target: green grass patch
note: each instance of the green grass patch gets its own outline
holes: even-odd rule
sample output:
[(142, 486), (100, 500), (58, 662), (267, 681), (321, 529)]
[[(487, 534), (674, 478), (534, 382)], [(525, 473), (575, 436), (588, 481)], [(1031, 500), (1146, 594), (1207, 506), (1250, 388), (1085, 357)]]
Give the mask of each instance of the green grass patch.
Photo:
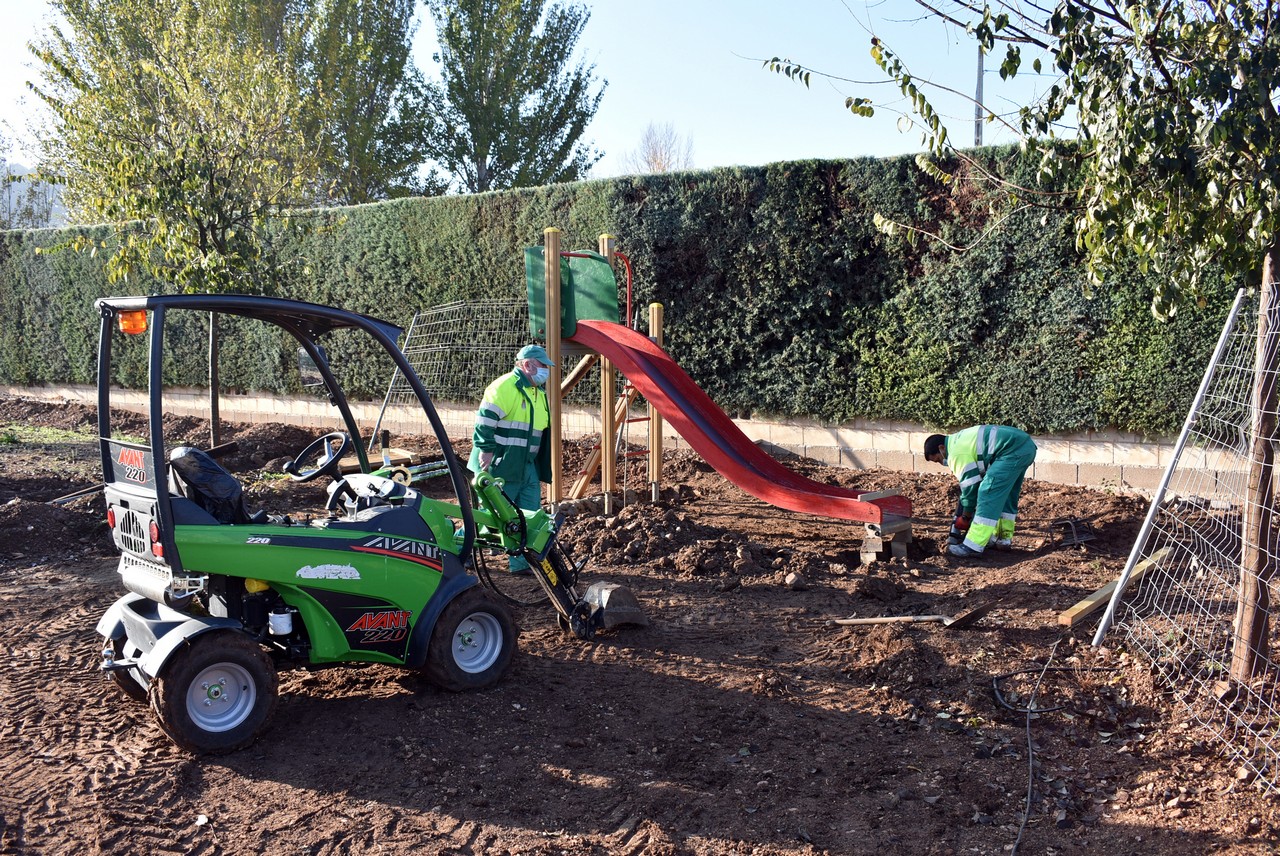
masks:
[(54, 445), (65, 443), (95, 442), (97, 438), (96, 432), (77, 431), (34, 425), (11, 423), (0, 427), (0, 442), (14, 444)]
[[(14, 423), (0, 425), (0, 444), (53, 446), (62, 444), (97, 443), (98, 436), (95, 430), (71, 430), (52, 427)], [(112, 436), (118, 440), (145, 445), (146, 439), (117, 433)]]

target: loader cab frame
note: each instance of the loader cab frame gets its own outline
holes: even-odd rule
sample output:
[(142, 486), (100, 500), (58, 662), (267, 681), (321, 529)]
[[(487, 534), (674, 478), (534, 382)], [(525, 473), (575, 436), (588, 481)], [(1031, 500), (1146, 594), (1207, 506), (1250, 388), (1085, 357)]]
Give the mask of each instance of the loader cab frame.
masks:
[[(101, 298), (95, 303), (100, 319), (97, 402), (99, 443), (109, 517), (120, 514), (124, 519), (109, 519), (117, 546), (142, 575), (166, 565), (176, 585), (166, 596), (181, 598), (184, 569), (174, 541), (175, 526), (191, 513), (186, 498), (174, 495), (168, 484), (169, 461), (164, 432), (165, 401), (163, 376), (167, 321), (177, 312), (238, 316), (269, 323), (291, 334), (309, 365), (313, 365), (353, 444), (362, 474), (372, 471), (359, 427), (346, 396), (318, 340), (328, 332), (345, 328), (361, 330), (378, 343), (413, 391), (442, 450), (462, 521), (458, 554), (470, 555), (476, 531), (466, 470), (453, 451), (444, 426), (427, 391), (397, 345), (403, 330), (390, 322), (341, 309), (286, 299), (244, 295), (194, 295)], [(112, 383), (113, 340), (117, 329), (127, 335), (147, 335), (147, 409), (150, 418), (147, 444), (113, 438), (112, 417), (113, 394), (121, 393)], [(166, 595), (159, 588), (156, 593), (162, 601)]]

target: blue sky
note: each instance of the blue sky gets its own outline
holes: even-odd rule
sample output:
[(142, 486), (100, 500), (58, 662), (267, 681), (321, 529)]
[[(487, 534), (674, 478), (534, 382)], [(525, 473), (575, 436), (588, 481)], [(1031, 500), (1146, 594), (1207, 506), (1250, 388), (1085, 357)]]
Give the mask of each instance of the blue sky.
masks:
[[(898, 155), (921, 150), (919, 129), (901, 127), (899, 119), (906, 106), (895, 87), (876, 82), (882, 79), (869, 54), (872, 31), (907, 62), (915, 77), (931, 79), (972, 96), (977, 78), (977, 47), (963, 32), (926, 18), (913, 0), (593, 0), (591, 18), (578, 46), (580, 54), (608, 84), (601, 106), (585, 137), (606, 154), (593, 171), (595, 178), (619, 174), (649, 123), (668, 124), (691, 143), (695, 168), (761, 164), (782, 160)], [(41, 0), (0, 0), (0, 132), (14, 144), (12, 159), (29, 165), (35, 154), (22, 147), (27, 117), (35, 108), (23, 82), (33, 77), (26, 45), (43, 25), (48, 6)], [(987, 57), (983, 99), (994, 109), (1003, 109), (1047, 83), (1029, 74), (1006, 86), (995, 73), (996, 58)], [(946, 118), (953, 140), (965, 146), (974, 139), (973, 104), (961, 97), (936, 94), (932, 103)], [(783, 56), (852, 82), (812, 79), (810, 89), (762, 69), (762, 59)], [(432, 77), (433, 28), (423, 9), (414, 62)], [(870, 120), (853, 116), (843, 106), (848, 95), (872, 97), (878, 114)], [(1014, 137), (994, 124), (985, 124), (984, 143), (1011, 142)]]

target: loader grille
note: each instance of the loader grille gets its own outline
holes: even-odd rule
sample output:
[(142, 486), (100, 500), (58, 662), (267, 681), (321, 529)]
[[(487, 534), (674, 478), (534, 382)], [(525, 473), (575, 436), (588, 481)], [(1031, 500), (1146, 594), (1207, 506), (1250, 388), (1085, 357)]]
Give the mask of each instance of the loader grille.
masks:
[(125, 511), (120, 521), (116, 531), (118, 542), (121, 548), (133, 553), (146, 554), (149, 550), (149, 542), (144, 524), (140, 515), (134, 511)]

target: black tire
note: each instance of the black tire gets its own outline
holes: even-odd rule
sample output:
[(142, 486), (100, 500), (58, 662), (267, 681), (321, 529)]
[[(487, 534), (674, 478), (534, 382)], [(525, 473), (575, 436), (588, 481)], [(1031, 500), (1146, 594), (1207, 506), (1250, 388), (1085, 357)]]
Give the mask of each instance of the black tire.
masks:
[(268, 724), (274, 712), (278, 695), (278, 679), (271, 658), (257, 643), (235, 631), (205, 632), (174, 652), (151, 685), (151, 705), (164, 732), (180, 747), (190, 752), (218, 754), (238, 750), (250, 744)]
[(507, 608), (482, 588), (472, 587), (455, 597), (444, 609), (434, 627), (423, 671), (428, 680), (442, 689), (457, 692), (485, 689), (497, 683), (509, 668), (517, 646), (515, 624)]
[[(131, 670), (120, 669), (107, 672), (107, 677), (121, 692), (126, 697), (136, 702), (145, 703), (148, 698), (148, 691), (131, 676)], [(125, 654), (126, 639), (104, 639), (103, 647), (111, 646), (116, 660), (124, 658)]]

